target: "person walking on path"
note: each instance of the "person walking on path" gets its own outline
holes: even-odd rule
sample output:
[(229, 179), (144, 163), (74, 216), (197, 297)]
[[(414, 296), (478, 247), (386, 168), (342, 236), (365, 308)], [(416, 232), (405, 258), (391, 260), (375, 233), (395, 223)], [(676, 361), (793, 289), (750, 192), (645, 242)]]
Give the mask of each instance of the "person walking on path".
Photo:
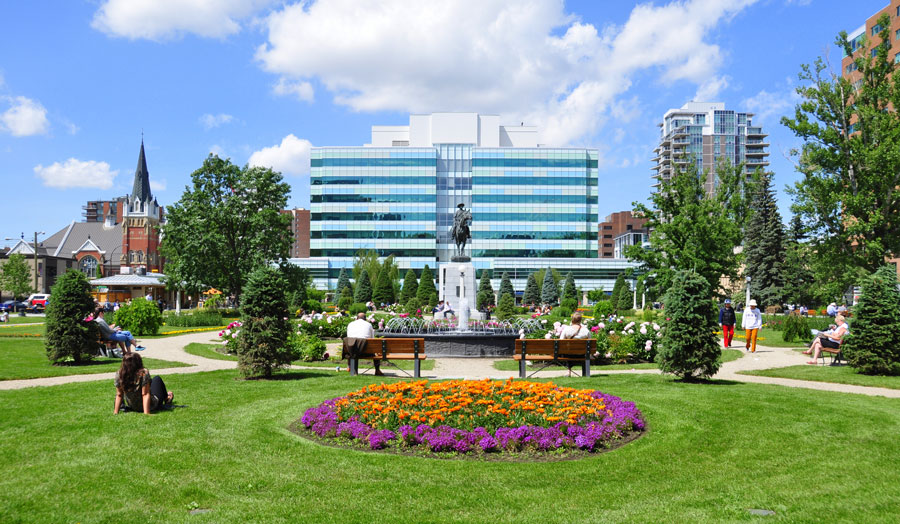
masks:
[(762, 318), (761, 313), (757, 306), (755, 299), (751, 299), (748, 304), (748, 308), (744, 311), (742, 319), (742, 327), (746, 332), (746, 349), (755, 354), (758, 332), (762, 325)]
[(735, 312), (731, 305), (731, 299), (725, 299), (723, 307), (719, 309), (719, 317), (718, 322), (722, 329), (723, 335), (723, 343), (725, 348), (729, 348), (733, 339), (736, 320)]

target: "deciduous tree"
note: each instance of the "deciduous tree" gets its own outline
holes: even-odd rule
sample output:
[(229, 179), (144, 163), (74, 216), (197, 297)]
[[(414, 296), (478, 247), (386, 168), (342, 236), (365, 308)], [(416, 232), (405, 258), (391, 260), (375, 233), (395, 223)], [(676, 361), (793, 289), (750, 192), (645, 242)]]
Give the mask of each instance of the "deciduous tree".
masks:
[(6, 263), (2, 267), (2, 273), (0, 273), (0, 283), (3, 289), (10, 292), (16, 300), (20, 300), (29, 294), (35, 292), (32, 283), (33, 276), (23, 254), (17, 254), (10, 255)]

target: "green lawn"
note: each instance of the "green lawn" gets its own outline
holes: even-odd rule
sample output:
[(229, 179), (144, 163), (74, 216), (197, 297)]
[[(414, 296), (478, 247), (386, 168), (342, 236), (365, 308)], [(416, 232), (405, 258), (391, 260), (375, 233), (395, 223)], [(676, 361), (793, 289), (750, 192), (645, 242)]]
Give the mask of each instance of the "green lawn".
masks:
[(9, 321), (7, 325), (7, 323), (0, 324), (0, 328), (10, 325), (19, 324), (42, 323), (46, 320), (44, 316), (29, 316), (21, 317), (16, 314), (10, 313)]
[[(101, 357), (80, 365), (68, 365), (54, 366), (49, 363), (46, 354), (43, 339), (9, 338), (0, 338), (0, 380), (22, 379), (108, 372), (118, 370), (121, 364), (121, 359)], [(189, 364), (148, 358), (142, 358), (147, 369), (154, 370), (165, 368), (190, 366)]]
[[(592, 374), (596, 370), (600, 371), (605, 370), (653, 369), (657, 369), (658, 365), (654, 363), (637, 363), (633, 364), (623, 364), (591, 365)], [(498, 360), (493, 363), (494, 368), (501, 371), (517, 371), (519, 368), (519, 362), (511, 359), (507, 360)], [(727, 349), (722, 351), (722, 362), (732, 361), (742, 357), (743, 351), (732, 349)], [(563, 370), (567, 367), (554, 365), (547, 368), (547, 370)], [(540, 366), (537, 363), (533, 366), (529, 366), (529, 369), (534, 369), (534, 366)]]
[[(220, 344), (210, 344), (192, 343), (185, 346), (185, 351), (193, 355), (219, 360), (237, 361), (238, 357), (234, 355), (229, 355), (221, 353), (215, 349), (222, 347)], [(320, 367), (333, 369), (338, 366), (345, 368), (348, 363), (344, 360), (332, 358), (326, 361), (307, 362), (300, 360), (294, 361), (292, 364), (300, 366), (315, 367)], [(414, 364), (410, 361), (394, 361), (400, 369), (409, 370), (414, 370)], [(420, 370), (434, 370), (434, 360), (426, 360), (421, 362)], [(363, 360), (361, 366), (367, 363)], [(393, 366), (386, 366), (386, 370)]]
[[(758, 333), (757, 344), (763, 346), (788, 348), (805, 347), (809, 345), (801, 341), (787, 342), (783, 341), (783, 332), (767, 328), (761, 328)], [(736, 327), (734, 338), (732, 342), (732, 346), (742, 346), (746, 343), (745, 336), (745, 331)], [(717, 335), (720, 342), (722, 339), (721, 330)]]
[(789, 367), (739, 372), (743, 374), (823, 382), (896, 389), (900, 389), (900, 376), (873, 376), (858, 374), (854, 369), (847, 365), (837, 366), (827, 366), (797, 365)]
[[(510, 523), (759, 521), (746, 511), (752, 507), (776, 511), (766, 522), (895, 522), (900, 498), (900, 470), (895, 465), (900, 416), (899, 400), (762, 385), (719, 382), (692, 385), (657, 375), (600, 375), (587, 379), (562, 379), (558, 384), (596, 388), (637, 402), (650, 425), (646, 436), (612, 452), (581, 460), (542, 463), (491, 462), (427, 459), (324, 447), (295, 435), (285, 429), (308, 408), (379, 379), (309, 371), (293, 372), (269, 381), (238, 381), (234, 370), (164, 377), (181, 407), (150, 417), (134, 413), (112, 416), (113, 387), (105, 381), (1, 392), (0, 499), (4, 522), (461, 522)], [(209, 509), (210, 513), (189, 515), (194, 508)]]

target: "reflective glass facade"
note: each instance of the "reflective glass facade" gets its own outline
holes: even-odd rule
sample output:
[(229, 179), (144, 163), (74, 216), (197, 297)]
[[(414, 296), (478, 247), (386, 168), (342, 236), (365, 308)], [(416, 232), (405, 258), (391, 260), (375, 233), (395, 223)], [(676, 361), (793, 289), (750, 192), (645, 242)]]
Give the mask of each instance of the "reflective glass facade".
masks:
[(426, 263), (434, 270), (440, 262), (449, 262), (455, 248), (449, 234), (457, 204), (462, 203), (473, 212), (472, 239), (467, 247), (478, 270), (491, 267), (494, 257), (596, 259), (598, 197), (597, 150), (587, 149), (530, 147), (484, 147), (457, 143), (418, 147), (350, 147), (314, 148), (311, 153), (311, 224), (310, 256), (328, 258), (330, 268), (350, 267), (355, 253), (361, 249), (373, 249), (382, 256), (395, 255), (401, 268), (421, 269)]

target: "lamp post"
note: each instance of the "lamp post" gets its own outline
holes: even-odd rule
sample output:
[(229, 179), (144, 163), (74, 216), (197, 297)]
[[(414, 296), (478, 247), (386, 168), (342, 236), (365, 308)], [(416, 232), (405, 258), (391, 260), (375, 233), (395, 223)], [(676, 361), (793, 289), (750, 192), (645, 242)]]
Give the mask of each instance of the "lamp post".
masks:
[(751, 282), (751, 278), (750, 276), (746, 276), (746, 297), (744, 307), (746, 308), (749, 303), (751, 294), (750, 288)]
[(633, 310), (637, 309), (636, 293), (637, 289), (637, 279), (633, 278), (631, 281), (633, 292)]

